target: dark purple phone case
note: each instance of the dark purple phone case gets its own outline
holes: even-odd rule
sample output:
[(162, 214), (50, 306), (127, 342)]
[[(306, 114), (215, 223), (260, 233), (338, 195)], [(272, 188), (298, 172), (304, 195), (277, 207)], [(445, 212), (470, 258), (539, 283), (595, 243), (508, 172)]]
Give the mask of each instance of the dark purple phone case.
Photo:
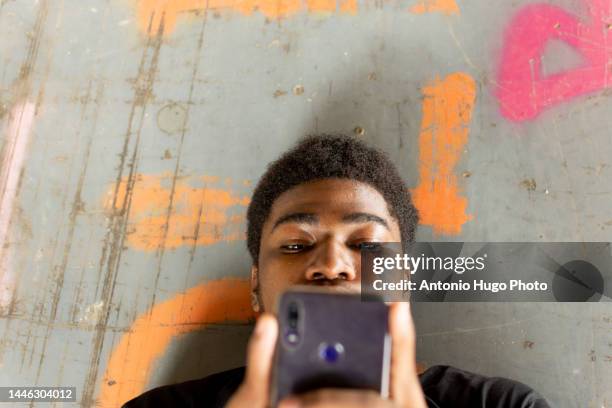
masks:
[[(278, 306), (279, 334), (276, 350), (272, 384), (271, 402), (274, 408), (284, 397), (320, 388), (353, 388), (374, 390), (387, 398), (390, 357), (390, 338), (388, 334), (388, 307), (381, 301), (362, 301), (360, 295), (337, 294), (324, 293), (316, 290), (305, 290), (290, 290), (283, 295)], [(291, 328), (289, 322), (289, 304), (297, 305), (299, 318), (297, 328)], [(287, 339), (295, 331), (299, 339), (294, 345)], [(330, 362), (325, 359), (335, 356), (337, 361)], [(334, 349), (331, 353), (325, 353), (330, 347)]]

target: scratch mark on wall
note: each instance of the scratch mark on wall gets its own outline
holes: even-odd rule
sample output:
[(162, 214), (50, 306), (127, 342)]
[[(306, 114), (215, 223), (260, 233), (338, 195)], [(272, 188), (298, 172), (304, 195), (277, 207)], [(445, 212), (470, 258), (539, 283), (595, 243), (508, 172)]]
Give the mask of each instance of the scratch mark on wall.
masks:
[(410, 8), (410, 12), (417, 14), (432, 13), (440, 13), (448, 15), (457, 14), (461, 13), (457, 5), (455, 0), (420, 0)]
[[(186, 180), (177, 180), (174, 190), (174, 202), (171, 215), (166, 216), (171, 193), (170, 184), (173, 174), (151, 175), (138, 174), (135, 178), (132, 194), (132, 200), (127, 231), (127, 242), (133, 248), (146, 251), (155, 251), (162, 245), (168, 249), (174, 249), (184, 245), (209, 245), (220, 242), (228, 242), (245, 239), (244, 229), (245, 217), (243, 209), (249, 202), (249, 196), (241, 196), (220, 185), (217, 178), (211, 177), (192, 178), (191, 182), (203, 182), (206, 187), (194, 187)], [(123, 180), (118, 188), (118, 202), (122, 202), (128, 187), (127, 180)], [(164, 241), (164, 230), (167, 222), (167, 233)], [(109, 192), (109, 197), (116, 187), (114, 185)], [(105, 206), (110, 209), (112, 203), (108, 202)], [(198, 232), (197, 236), (193, 234), (197, 227)]]
[[(591, 21), (586, 23), (559, 7), (547, 4), (530, 4), (521, 9), (511, 21), (504, 35), (504, 44), (498, 74), (498, 85), (496, 92), (502, 115), (512, 121), (522, 121), (535, 118), (544, 110), (579, 96), (597, 91), (610, 86), (610, 65), (609, 60), (612, 55), (612, 47), (607, 45), (611, 19), (608, 0), (585, 0), (584, 4)], [(584, 59), (584, 63), (580, 67), (548, 75), (542, 75), (542, 58), (549, 40), (563, 41), (578, 52)]]
[[(102, 351), (106, 335), (106, 330), (113, 304), (112, 300), (121, 262), (128, 222), (127, 216), (130, 212), (133, 187), (137, 170), (142, 129), (148, 103), (151, 99), (157, 74), (162, 42), (163, 23), (159, 28), (156, 35), (150, 35), (144, 48), (139, 64), (133, 87), (134, 92), (122, 149), (119, 158), (118, 172), (116, 178), (116, 188), (113, 193), (112, 208), (116, 209), (108, 219), (107, 232), (103, 240), (102, 251), (99, 259), (98, 280), (95, 292), (95, 297), (103, 302), (102, 317), (97, 325), (91, 344), (91, 354), (82, 390), (80, 406), (87, 407), (94, 405), (94, 394), (97, 381)], [(127, 181), (124, 195), (119, 195), (119, 187), (123, 179)]]
[[(201, 27), (200, 34), (198, 38), (194, 61), (192, 68), (192, 72), (187, 103), (182, 112), (177, 115), (173, 115), (180, 126), (174, 126), (180, 133), (180, 135), (170, 189), (169, 199), (166, 212), (165, 220), (162, 231), (162, 235), (157, 248), (157, 266), (155, 274), (154, 287), (154, 292), (151, 300), (150, 307), (156, 304), (156, 298), (159, 281), (161, 275), (164, 256), (165, 256), (166, 242), (175, 204), (177, 180), (181, 170), (181, 161), (186, 131), (187, 119), (189, 115), (189, 107), (193, 104), (194, 87), (201, 58), (204, 41), (208, 12), (206, 12)], [(199, 232), (199, 223), (194, 231), (194, 235), (192, 248), (194, 248), (198, 238)], [(198, 220), (201, 216), (203, 205), (200, 204)], [(176, 110), (177, 114), (181, 110)], [(158, 119), (158, 125), (160, 124)]]
[[(91, 99), (91, 94), (93, 81), (89, 80), (84, 97), (80, 102), (81, 106), (80, 117), (77, 128), (74, 149), (75, 156), (81, 156), (81, 163), (79, 175), (76, 184), (76, 189), (72, 198), (66, 225), (66, 235), (64, 241), (60, 264), (54, 266), (53, 287), (47, 289), (51, 296), (47, 320), (48, 324), (45, 330), (44, 338), (42, 343), (40, 357), (35, 381), (38, 382), (42, 373), (47, 352), (48, 341), (52, 337), (53, 327), (52, 323), (56, 320), (64, 290), (65, 277), (70, 258), (75, 232), (77, 228), (77, 218), (83, 210), (85, 205), (82, 199), (82, 192), (85, 185), (85, 180), (88, 170), (93, 139), (90, 135), (83, 150), (81, 150), (83, 127), (90, 104), (94, 106), (93, 129), (95, 129), (97, 122), (99, 102), (103, 88), (102, 82), (99, 85), (96, 99)], [(61, 212), (62, 214), (68, 200), (68, 196), (66, 193)]]
[[(38, 3), (36, 18), (33, 25), (28, 33), (28, 45), (24, 59), (19, 68), (19, 74), (13, 85), (14, 107), (8, 121), (7, 135), (2, 155), (2, 174), (0, 174), (0, 217), (6, 217), (6, 225), (0, 220), (0, 315), (6, 308), (10, 314), (14, 303), (14, 294), (18, 279), (9, 259), (12, 249), (6, 248), (14, 206), (14, 202), (18, 196), (23, 163), (14, 162), (15, 158), (20, 161), (19, 156), (15, 157), (15, 147), (19, 151), (26, 148), (30, 130), (22, 127), (28, 123), (23, 119), (30, 119), (30, 123), (36, 113), (36, 103), (32, 103), (32, 98), (30, 94), (32, 90), (31, 78), (34, 67), (37, 61), (41, 38), (45, 28), (48, 11), (48, 2), (44, 0)], [(24, 135), (20, 133), (27, 130)]]
[(112, 408), (117, 407), (144, 391), (154, 363), (163, 353), (175, 337), (200, 329), (208, 324), (227, 322), (247, 322), (254, 317), (250, 302), (250, 282), (245, 279), (225, 278), (199, 285), (166, 301), (160, 303), (138, 317), (129, 330), (121, 339), (113, 351), (101, 384), (98, 406)]
[(454, 173), (454, 169), (462, 154), (468, 140), (469, 128), (476, 95), (475, 82), (467, 73), (454, 73), (441, 80), (437, 78), (423, 88), (423, 115), (419, 140), (419, 184), (412, 192), (415, 204), (419, 211), (421, 224), (432, 226), (434, 233), (453, 235), (461, 234), (462, 226), (473, 217), (466, 214), (467, 199), (461, 196), (457, 177)]
[[(99, 80), (93, 102), (95, 106), (91, 120), (91, 131), (90, 135), (94, 134), (98, 127), (99, 111), (100, 104), (104, 97), (104, 82)], [(78, 280), (77, 289), (75, 290), (70, 313), (72, 321), (75, 321), (77, 314), (82, 303), (83, 285), (85, 277), (85, 268), (81, 268), (80, 276)], [(77, 204), (76, 208), (72, 207), (79, 212), (84, 209), (85, 204), (82, 200), (81, 194), (85, 179), (87, 169), (84, 162), (77, 184), (77, 193), (74, 197)], [(90, 136), (85, 152), (87, 158), (86, 162), (88, 163), (91, 152), (91, 144), (94, 139)], [(89, 87), (82, 103), (89, 104), (90, 92)], [(81, 114), (81, 123), (85, 117), (85, 110), (83, 110)], [(85, 254), (84, 259), (90, 259)], [(79, 125), (79, 133), (82, 131)], [(65, 267), (62, 263), (62, 267), (65, 271)]]
[(9, 117), (4, 148), (0, 168), (0, 316), (9, 307), (12, 301), (16, 276), (10, 261), (9, 234), (11, 218), (14, 210), (20, 176), (24, 165), (35, 113), (35, 104), (27, 101), (17, 104), (11, 111)]

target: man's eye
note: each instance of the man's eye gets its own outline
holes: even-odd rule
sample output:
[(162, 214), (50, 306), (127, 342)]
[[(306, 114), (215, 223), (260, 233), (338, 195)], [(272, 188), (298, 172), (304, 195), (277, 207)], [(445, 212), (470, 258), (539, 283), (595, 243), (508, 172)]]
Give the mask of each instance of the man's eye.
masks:
[(298, 243), (294, 243), (296, 244), (289, 244), (281, 246), (281, 249), (286, 253), (294, 253), (299, 252), (305, 249), (306, 245)]

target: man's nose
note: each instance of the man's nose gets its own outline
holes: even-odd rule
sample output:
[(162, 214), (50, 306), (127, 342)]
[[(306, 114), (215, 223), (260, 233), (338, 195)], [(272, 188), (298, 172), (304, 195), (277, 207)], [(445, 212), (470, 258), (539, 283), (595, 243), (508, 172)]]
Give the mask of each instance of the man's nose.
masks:
[(308, 281), (315, 280), (345, 280), (350, 281), (355, 280), (357, 275), (354, 255), (350, 249), (341, 243), (331, 240), (320, 244), (314, 254), (315, 258), (309, 267), (307, 268), (305, 276)]

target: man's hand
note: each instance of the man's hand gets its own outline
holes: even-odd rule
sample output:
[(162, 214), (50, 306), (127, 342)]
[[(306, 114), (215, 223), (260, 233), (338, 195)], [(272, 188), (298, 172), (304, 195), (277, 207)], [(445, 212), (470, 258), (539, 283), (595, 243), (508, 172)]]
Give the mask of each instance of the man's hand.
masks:
[(392, 340), (391, 375), (390, 387), (391, 397), (396, 406), (404, 408), (427, 408), (427, 404), (418, 378), (416, 356), (416, 334), (410, 311), (410, 304), (406, 302), (399, 302), (391, 305), (389, 319), (390, 332)]
[(271, 314), (265, 313), (258, 318), (254, 332), (249, 341), (247, 352), (247, 364), (245, 376), (243, 382), (227, 404), (225, 408), (267, 408), (269, 405), (269, 395), (271, 371), (275, 344), (278, 332), (278, 325), (276, 320)]
[[(391, 393), (389, 401), (382, 398), (374, 391), (335, 389), (322, 389), (283, 400), (279, 406), (281, 408), (321, 408), (332, 407), (336, 408), (349, 407), (425, 408), (427, 407), (417, 374), (416, 355), (416, 337), (408, 303), (396, 303), (390, 306), (389, 322), (392, 345), (390, 389)], [(278, 330), (276, 320), (270, 315), (265, 314), (259, 318), (254, 334), (249, 343), (245, 380), (226, 407), (233, 408), (245, 407), (252, 408), (266, 408), (269, 404), (269, 385), (274, 347)]]

